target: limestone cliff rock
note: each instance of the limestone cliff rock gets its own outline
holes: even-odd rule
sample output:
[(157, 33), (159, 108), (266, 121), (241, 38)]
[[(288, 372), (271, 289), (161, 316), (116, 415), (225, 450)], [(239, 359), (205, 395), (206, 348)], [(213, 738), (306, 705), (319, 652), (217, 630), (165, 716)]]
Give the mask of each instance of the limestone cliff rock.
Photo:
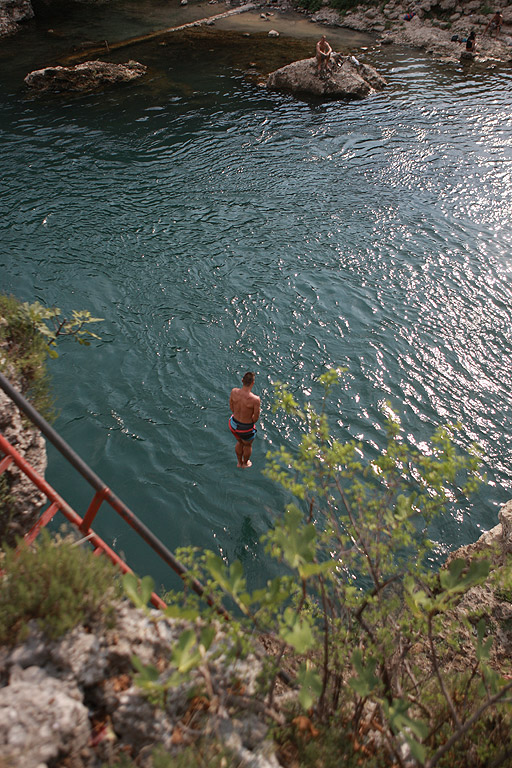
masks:
[[(449, 555), (447, 565), (455, 559), (462, 558), (468, 563), (475, 557), (482, 557), (489, 560), (491, 573), (484, 583), (470, 588), (463, 596), (455, 610), (455, 614), (461, 617), (483, 618), (493, 638), (491, 653), (491, 659), (496, 668), (508, 671), (509, 660), (512, 653), (512, 592), (508, 585), (509, 580), (508, 573), (510, 558), (512, 551), (512, 500), (501, 506), (499, 513), (499, 524), (482, 535), (476, 542), (462, 547)], [(461, 619), (459, 641), (466, 647), (469, 655), (475, 642)], [(504, 579), (499, 577), (504, 574)]]
[(29, 88), (35, 92), (42, 93), (68, 93), (79, 92), (84, 93), (97, 90), (120, 83), (130, 82), (143, 76), (146, 72), (147, 67), (135, 61), (130, 61), (125, 64), (116, 64), (100, 61), (89, 61), (72, 67), (49, 67), (31, 72), (26, 76), (24, 81)]
[[(384, 5), (372, 6), (362, 3), (343, 14), (325, 6), (311, 16), (313, 21), (331, 26), (340, 26), (360, 31), (381, 35), (380, 42), (408, 46), (425, 50), (438, 60), (455, 63), (459, 61), (465, 48), (460, 41), (466, 38), (472, 29), (476, 32), (476, 54), (474, 58), (477, 62), (494, 61), (510, 61), (512, 56), (512, 6), (507, 4), (506, 0), (499, 0), (486, 8), (486, 13), (481, 12), (482, 4), (476, 0), (457, 2), (453, 0), (419, 0), (413, 6), (404, 0), (389, 0)], [(494, 11), (500, 9), (503, 13), (503, 26), (500, 36), (485, 34), (485, 29)], [(452, 40), (456, 35), (459, 40)]]
[[(132, 659), (134, 653), (143, 664), (156, 665), (164, 678), (170, 673), (169, 656), (184, 627), (181, 621), (169, 619), (154, 611), (149, 616), (124, 601), (114, 604), (115, 626), (109, 629), (101, 624), (78, 628), (52, 642), (30, 621), (29, 635), (25, 643), (12, 649), (0, 648), (0, 754), (8, 765), (38, 768), (57, 765), (78, 768), (92, 768), (127, 750), (137, 757), (137, 765), (147, 765), (150, 751), (159, 744), (172, 753), (189, 721), (192, 691), (203, 681), (199, 670), (191, 671), (190, 681), (171, 687), (164, 707), (154, 706), (134, 682)], [(264, 715), (258, 716), (251, 702), (262, 663), (251, 654), (246, 660), (228, 661), (218, 649), (223, 637), (220, 623), (216, 628), (216, 640), (208, 653), (210, 679), (221, 700), (209, 706), (200, 721), (203, 732), (221, 740), (233, 755), (233, 765), (279, 768), (268, 734), (269, 730)], [(233, 680), (240, 682), (240, 698), (233, 691)], [(229, 703), (233, 698), (237, 699), (236, 717)]]
[(315, 57), (294, 62), (277, 70), (269, 75), (266, 85), (268, 89), (330, 98), (360, 99), (377, 90), (381, 90), (386, 84), (385, 79), (373, 68), (368, 65), (358, 62), (353, 56), (345, 57), (336, 54), (333, 58), (330, 68), (325, 74), (317, 72), (317, 65)]
[[(12, 463), (0, 478), (2, 485), (2, 495), (0, 499), (0, 544), (6, 543), (13, 545), (17, 537), (22, 537), (33, 525), (40, 513), (47, 499), (16, 466)], [(22, 418), (19, 410), (9, 398), (0, 389), (0, 432), (32, 466), (44, 478), (47, 462), (45, 440), (41, 433)], [(12, 375), (7, 375), (12, 384), (19, 389), (19, 384)]]
[(34, 17), (34, 12), (30, 0), (0, 0), (0, 38), (15, 33), (19, 28), (19, 23)]
[(462, 547), (450, 554), (446, 561), (448, 565), (454, 558), (462, 558), (469, 560), (476, 555), (488, 552), (492, 550), (496, 550), (500, 557), (512, 554), (512, 501), (509, 501), (500, 508), (499, 515), (499, 524), (483, 534), (476, 542)]

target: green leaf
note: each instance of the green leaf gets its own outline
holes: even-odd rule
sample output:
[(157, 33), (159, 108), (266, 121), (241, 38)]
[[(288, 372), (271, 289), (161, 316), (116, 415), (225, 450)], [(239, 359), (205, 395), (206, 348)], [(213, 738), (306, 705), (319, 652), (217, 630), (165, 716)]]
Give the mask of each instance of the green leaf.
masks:
[(227, 593), (237, 599), (239, 592), (245, 592), (246, 584), (242, 565), (239, 560), (234, 561), (232, 565), (228, 567), (220, 557), (211, 552), (207, 552), (205, 561), (206, 567), (212, 577), (221, 588)]
[(408, 735), (404, 734), (405, 739), (410, 748), (412, 756), (421, 764), (424, 764), (426, 758), (427, 752), (425, 747), (415, 739)]
[(287, 608), (284, 613), (284, 617), (285, 624), (281, 629), (280, 634), (284, 641), (295, 649), (300, 654), (305, 653), (313, 647), (315, 640), (312, 627), (309, 622), (309, 618), (298, 616), (292, 608)]
[(379, 683), (379, 678), (375, 675), (375, 671), (377, 664), (377, 659), (369, 656), (364, 664), (362, 652), (358, 649), (353, 652), (351, 660), (358, 675), (349, 679), (349, 686), (362, 698), (366, 698), (375, 690)]
[(200, 615), (198, 610), (196, 608), (182, 607), (178, 604), (174, 604), (167, 607), (164, 612), (165, 615), (170, 618), (176, 618), (194, 621)]
[(427, 737), (429, 732), (429, 728), (427, 724), (420, 720), (411, 718), (408, 713), (409, 711), (409, 704), (406, 700), (400, 699), (394, 699), (390, 705), (386, 700), (382, 702), (383, 709), (387, 716), (391, 727), (395, 733), (400, 732), (404, 733), (404, 737), (408, 740), (410, 737), (406, 730), (410, 731), (419, 739), (423, 739)]
[(298, 568), (299, 574), (301, 578), (306, 580), (312, 576), (323, 574), (336, 570), (337, 564), (333, 561), (325, 561), (321, 563), (309, 563), (301, 565)]
[(140, 592), (141, 600), (146, 606), (150, 599), (154, 589), (155, 583), (152, 577), (147, 575), (142, 578), (140, 585)]
[(311, 667), (310, 662), (302, 663), (297, 674), (297, 681), (300, 686), (299, 694), (298, 698), (301, 705), (305, 710), (309, 709), (319, 697), (322, 691), (322, 681), (318, 673)]
[(196, 644), (196, 638), (195, 633), (191, 628), (183, 632), (173, 649), (171, 655), (171, 661), (177, 668), (180, 673), (185, 674), (195, 667), (199, 665), (201, 661), (201, 657)]
[(151, 597), (154, 587), (154, 581), (151, 576), (145, 576), (140, 582), (136, 575), (130, 572), (123, 574), (123, 586), (125, 593), (135, 606), (135, 607), (143, 609), (147, 607), (147, 604)]
[(200, 638), (199, 643), (204, 647), (205, 651), (208, 651), (216, 635), (216, 629), (212, 626), (207, 626), (202, 629), (200, 634)]
[(153, 665), (144, 665), (137, 655), (132, 655), (131, 660), (133, 666), (138, 673), (136, 680), (137, 684), (142, 685), (153, 683), (159, 678), (159, 672)]
[(134, 573), (129, 572), (124, 574), (122, 580), (124, 591), (127, 596), (132, 602), (136, 607), (138, 607), (140, 600), (138, 589), (138, 580)]
[(452, 590), (457, 588), (460, 583), (460, 577), (466, 563), (464, 559), (459, 558), (452, 561), (447, 569), (441, 570), (440, 577), (441, 586), (446, 590)]
[(305, 564), (312, 564), (316, 553), (317, 535), (316, 530), (313, 524), (304, 525), (302, 512), (294, 505), (290, 505), (286, 511), (282, 523), (276, 526), (273, 536), (273, 541), (279, 548), (285, 560), (292, 569), (296, 569)]

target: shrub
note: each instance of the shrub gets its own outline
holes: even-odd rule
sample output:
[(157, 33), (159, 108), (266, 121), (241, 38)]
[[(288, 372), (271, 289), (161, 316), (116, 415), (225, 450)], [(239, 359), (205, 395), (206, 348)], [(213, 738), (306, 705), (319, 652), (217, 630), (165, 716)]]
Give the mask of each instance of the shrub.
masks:
[[(497, 767), (512, 755), (510, 680), (503, 680), (491, 665), (492, 630), (479, 615), (472, 620), (457, 608), (464, 594), (487, 579), (490, 564), (485, 558), (455, 559), (437, 573), (432, 568), (431, 523), (451, 502), (478, 487), (479, 455), (475, 446), (467, 457), (457, 452), (454, 442), (455, 426), (436, 430), (429, 445), (419, 449), (409, 443), (396, 415), (387, 407), (387, 444), (380, 455), (365, 454), (363, 445), (355, 441), (342, 442), (331, 435), (326, 413), (331, 391), (341, 372), (332, 368), (319, 377), (325, 391), (320, 411), (307, 402), (301, 408), (285, 385), (276, 386), (276, 410), (282, 409), (302, 435), (296, 449), (279, 448), (268, 453), (266, 474), (296, 498), (265, 536), (267, 552), (281, 563), (281, 575), (269, 580), (265, 588), (249, 591), (241, 562), (228, 563), (212, 552), (189, 552), (188, 558), (179, 557), (205, 585), (207, 594), (214, 603), (226, 595), (235, 618), (223, 630), (231, 636), (224, 650), (228, 659), (246, 652), (242, 641), (254, 632), (272, 639), (274, 665), (265, 666), (260, 693), (271, 712), (277, 675), (285, 653), (294, 652), (293, 669), (297, 691), (296, 711), (287, 720), (293, 724), (300, 706), (311, 727), (305, 738), (285, 729), (279, 738), (284, 751), (299, 752), (306, 768), (328, 767), (331, 755), (308, 743), (327, 733), (337, 757), (348, 740), (343, 763), (376, 767), (415, 763), (430, 768), (467, 768), (469, 753), (473, 768)], [(158, 669), (137, 664), (138, 682), (152, 697), (159, 693), (163, 702), (170, 686), (180, 683), (192, 669), (203, 670), (213, 639), (207, 623), (202, 630), (185, 629), (169, 659), (175, 671), (161, 680)], [(194, 601), (182, 597), (167, 613), (183, 617)], [(497, 582), (498, 589), (508, 595), (510, 577)], [(203, 623), (209, 609), (201, 611)]]
[(47, 418), (51, 418), (53, 414), (49, 392), (49, 380), (45, 365), (48, 350), (47, 343), (28, 316), (21, 311), (21, 304), (14, 296), (0, 295), (0, 371), (9, 376), (13, 370), (15, 375), (19, 380), (22, 392), (28, 396), (36, 408)]
[(0, 586), (0, 644), (15, 644), (24, 640), (28, 632), (27, 622), (34, 619), (49, 638), (56, 638), (80, 624), (86, 624), (101, 617), (108, 617), (112, 600), (120, 594), (120, 585), (114, 565), (107, 558), (94, 556), (91, 550), (80, 546), (68, 539), (53, 541), (48, 531), (42, 531), (36, 545), (30, 548), (22, 544), (18, 550), (5, 547)]
[[(153, 750), (148, 765), (154, 768), (242, 768), (242, 763), (234, 757), (232, 753), (221, 744), (213, 739), (204, 738), (186, 746), (177, 754), (169, 754), (161, 747), (157, 747)], [(125, 755), (120, 755), (115, 762), (104, 764), (101, 768), (136, 768), (136, 763)]]
[(72, 310), (70, 318), (63, 318), (59, 307), (47, 308), (37, 302), (30, 304), (26, 302), (20, 303), (14, 296), (0, 295), (0, 370), (10, 376), (12, 371), (18, 379), (22, 392), (30, 398), (34, 406), (47, 418), (51, 419), (54, 415), (49, 394), (48, 377), (45, 364), (47, 357), (59, 357), (56, 348), (58, 339), (64, 337), (71, 338), (83, 345), (90, 345), (89, 339), (100, 339), (87, 327), (91, 323), (99, 322), (102, 318), (93, 318), (88, 310)]
[[(330, 7), (341, 12), (345, 12), (360, 5), (360, 0), (330, 0)], [(373, 5), (373, 3), (369, 3), (368, 5)]]
[(322, 0), (299, 0), (298, 5), (302, 8), (311, 13), (314, 13), (320, 9), (322, 4)]

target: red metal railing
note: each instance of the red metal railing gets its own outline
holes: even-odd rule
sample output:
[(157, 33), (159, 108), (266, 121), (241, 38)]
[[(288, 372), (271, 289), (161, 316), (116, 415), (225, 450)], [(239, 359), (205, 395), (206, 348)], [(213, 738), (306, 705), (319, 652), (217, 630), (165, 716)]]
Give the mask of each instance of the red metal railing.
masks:
[[(26, 543), (32, 543), (42, 528), (46, 526), (59, 511), (90, 541), (96, 554), (103, 552), (124, 572), (132, 572), (126, 562), (118, 555), (92, 530), (91, 526), (103, 502), (107, 503), (153, 550), (170, 567), (198, 594), (212, 604), (210, 597), (204, 594), (204, 588), (198, 580), (188, 574), (187, 570), (162, 543), (110, 489), (43, 418), (37, 411), (10, 383), (0, 372), (0, 387), (96, 491), (83, 518), (38, 474), (26, 459), (0, 434), (0, 452), (5, 455), (0, 460), (0, 476), (13, 461), (17, 466), (46, 497), (49, 503), (25, 538)], [(154, 592), (151, 601), (157, 608), (165, 608), (167, 604)], [(221, 607), (217, 606), (218, 613), (229, 619), (228, 613)]]
[[(0, 450), (6, 455), (0, 464), (0, 474), (13, 461), (38, 489), (44, 493), (50, 503), (24, 538), (25, 544), (31, 544), (43, 528), (53, 519), (56, 513), (60, 511), (68, 521), (77, 527), (91, 543), (96, 553), (104, 552), (123, 572), (133, 572), (120, 556), (111, 549), (90, 527), (101, 502), (97, 500), (101, 496), (100, 492), (96, 493), (84, 518), (80, 517), (54, 489), (49, 483), (37, 473), (25, 458), (0, 434)], [(166, 604), (156, 593), (152, 593), (151, 601), (156, 608), (165, 608)]]

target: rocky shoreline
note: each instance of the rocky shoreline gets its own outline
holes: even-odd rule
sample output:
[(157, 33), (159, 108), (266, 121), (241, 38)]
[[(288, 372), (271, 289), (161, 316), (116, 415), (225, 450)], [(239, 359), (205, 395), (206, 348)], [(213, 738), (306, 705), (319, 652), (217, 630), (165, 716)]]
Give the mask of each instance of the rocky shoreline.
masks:
[[(325, 6), (311, 16), (312, 21), (333, 26), (342, 26), (350, 29), (376, 34), (380, 44), (394, 44), (424, 49), (435, 58), (447, 62), (458, 62), (465, 46), (451, 38), (465, 39), (473, 29), (476, 34), (476, 62), (510, 62), (512, 58), (512, 6), (507, 7), (506, 0), (499, 0), (494, 4), (492, 13), (484, 14), (480, 12), (482, 5), (478, 0), (463, 2), (455, 0), (420, 0), (412, 4), (398, 0), (390, 0), (385, 5), (376, 7), (361, 5), (343, 15)], [(494, 12), (499, 9), (503, 14), (503, 24), (499, 38), (483, 33)]]
[[(323, 0), (321, 9), (311, 13), (301, 8), (292, 0), (263, 0), (258, 4), (261, 9), (271, 8), (273, 13), (297, 11), (305, 14), (312, 22), (332, 27), (340, 27), (374, 35), (380, 45), (392, 44), (422, 49), (438, 60), (448, 62), (458, 62), (466, 47), (461, 43), (473, 29), (476, 34), (476, 62), (512, 62), (512, 6), (507, 5), (507, 0), (498, 0), (491, 6), (485, 6), (478, 0), (415, 0), (411, 3), (406, 0), (391, 0), (378, 6), (363, 3), (345, 12), (339, 12), (329, 6), (327, 0)], [(19, 32), (22, 22), (35, 18), (30, 0), (0, 0), (0, 38)], [(503, 24), (499, 38), (484, 33), (486, 27), (496, 9), (503, 13)], [(227, 8), (244, 4), (244, 0), (224, 0)], [(92, 5), (97, 0), (88, 0)]]

